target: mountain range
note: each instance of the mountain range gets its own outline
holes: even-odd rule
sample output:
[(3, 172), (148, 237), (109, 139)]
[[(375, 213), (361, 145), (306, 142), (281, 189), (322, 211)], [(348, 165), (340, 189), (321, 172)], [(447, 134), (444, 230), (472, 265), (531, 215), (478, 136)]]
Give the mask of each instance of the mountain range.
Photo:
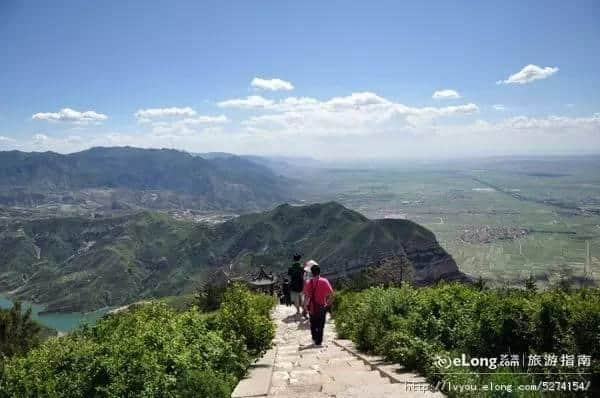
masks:
[(401, 267), (409, 267), (416, 283), (428, 283), (443, 279), (463, 279), (452, 257), (440, 247), (432, 232), (408, 220), (372, 220), (335, 202), (303, 206), (281, 205), (269, 211), (243, 215), (226, 222), (214, 225), (177, 221), (165, 214), (147, 211), (121, 216), (97, 217), (59, 217), (31, 220), (13, 219), (0, 228), (0, 290), (14, 298), (29, 300), (46, 305), (48, 311), (87, 311), (109, 306), (123, 305), (145, 298), (181, 294), (194, 291), (211, 277), (216, 271), (223, 270), (239, 275), (255, 272), (260, 264), (274, 273), (285, 272), (293, 253), (302, 253), (305, 259), (314, 258), (321, 264), (324, 274), (335, 280), (383, 264)]
[(233, 155), (206, 158), (175, 150), (165, 149), (146, 149), (127, 147), (97, 147), (87, 150), (65, 155), (52, 152), (31, 152), (9, 151), (0, 152), (0, 206), (37, 206), (51, 203), (75, 205), (90, 209), (137, 209), (141, 208), (160, 209), (189, 208), (209, 210), (250, 211), (271, 208), (277, 203), (291, 200), (294, 181), (277, 174), (270, 168), (253, 160)]

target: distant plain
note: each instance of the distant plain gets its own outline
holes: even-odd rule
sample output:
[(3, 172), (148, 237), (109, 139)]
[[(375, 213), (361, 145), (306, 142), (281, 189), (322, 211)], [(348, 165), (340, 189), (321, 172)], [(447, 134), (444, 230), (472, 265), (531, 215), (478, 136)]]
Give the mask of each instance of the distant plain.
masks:
[[(332, 199), (371, 218), (406, 218), (421, 224), (435, 233), (442, 246), (453, 256), (462, 271), (476, 278), (482, 277), (494, 285), (519, 285), (532, 274), (542, 287), (565, 277), (574, 284), (583, 283), (582, 279), (593, 279), (597, 281), (600, 274), (600, 157), (550, 157), (537, 159), (503, 158), (397, 165), (387, 165), (363, 163), (354, 167), (330, 167), (313, 174), (312, 180), (319, 188), (319, 193), (309, 194), (304, 198), (307, 202)], [(590, 247), (590, 266), (586, 269), (587, 241)], [(510, 236), (513, 231), (524, 231), (521, 235)], [(464, 235), (471, 237), (465, 242)]]

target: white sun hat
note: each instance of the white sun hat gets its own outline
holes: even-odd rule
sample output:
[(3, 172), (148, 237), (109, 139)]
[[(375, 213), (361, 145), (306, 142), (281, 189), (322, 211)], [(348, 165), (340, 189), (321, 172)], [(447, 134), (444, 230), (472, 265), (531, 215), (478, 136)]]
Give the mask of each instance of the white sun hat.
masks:
[(314, 265), (319, 265), (316, 261), (311, 259), (306, 262), (304, 268), (305, 272), (310, 272), (311, 267)]

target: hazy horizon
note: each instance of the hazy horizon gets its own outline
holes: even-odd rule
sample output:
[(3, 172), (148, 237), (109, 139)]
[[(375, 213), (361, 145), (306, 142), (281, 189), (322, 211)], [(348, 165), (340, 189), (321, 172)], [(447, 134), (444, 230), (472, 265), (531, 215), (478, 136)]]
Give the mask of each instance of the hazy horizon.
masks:
[(553, 153), (531, 154), (525, 153), (521, 154), (517, 153), (511, 154), (483, 154), (478, 156), (470, 155), (439, 156), (434, 158), (424, 157), (420, 157), (415, 155), (402, 157), (392, 156), (355, 157), (337, 158), (333, 158), (314, 156), (307, 154), (263, 153), (234, 152), (224, 151), (190, 151), (184, 148), (170, 147), (150, 147), (123, 144), (123, 145), (102, 146), (104, 145), (84, 147), (80, 149), (63, 151), (50, 149), (44, 150), (26, 150), (18, 148), (0, 149), (0, 152), (8, 152), (14, 150), (27, 153), (40, 153), (49, 152), (63, 155), (67, 155), (85, 151), (97, 148), (132, 148), (139, 149), (172, 150), (188, 153), (192, 155), (203, 155), (218, 154), (240, 156), (254, 156), (274, 159), (303, 160), (315, 160), (324, 163), (330, 163), (334, 164), (375, 162), (386, 163), (428, 163), (433, 164), (457, 161), (479, 161), (499, 159), (547, 160), (578, 159), (600, 158), (600, 151), (585, 153), (580, 152), (576, 153)]

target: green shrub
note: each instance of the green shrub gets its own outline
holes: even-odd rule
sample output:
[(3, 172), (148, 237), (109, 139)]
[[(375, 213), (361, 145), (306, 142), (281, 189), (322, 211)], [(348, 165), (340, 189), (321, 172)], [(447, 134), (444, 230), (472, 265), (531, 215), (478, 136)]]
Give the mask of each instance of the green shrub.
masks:
[(416, 369), (422, 371), (429, 368), (432, 364), (432, 360), (440, 350), (439, 346), (417, 337), (409, 335), (402, 331), (394, 331), (386, 333), (376, 351), (382, 353), (387, 360), (402, 363), (408, 370)]
[(541, 352), (565, 352), (570, 346), (570, 333), (573, 331), (570, 329), (569, 318), (571, 312), (568, 297), (566, 294), (561, 291), (542, 293), (539, 311), (536, 316), (537, 345)]
[(273, 307), (275, 303), (274, 298), (264, 295), (258, 295), (252, 294), (242, 284), (232, 284), (224, 294), (223, 303), (216, 318), (216, 323), (218, 326), (228, 338), (234, 340), (239, 339), (245, 343), (248, 350), (252, 355), (258, 355), (270, 348), (275, 332), (275, 328), (270, 316), (270, 311)]
[(335, 326), (338, 337), (344, 339), (353, 339), (356, 324), (355, 319), (355, 314), (357, 313), (359, 302), (359, 297), (358, 293), (349, 292), (341, 295), (335, 294), (332, 306), (332, 311), (335, 315)]
[[(500, 368), (491, 375), (475, 373), (484, 370), (459, 367), (444, 369), (437, 366), (434, 359), (439, 355), (455, 358), (464, 354), (468, 357), (499, 357), (503, 354), (554, 353), (559, 356), (563, 354), (586, 354), (592, 357), (592, 368), (578, 368), (580, 372), (592, 372), (592, 387), (597, 389), (589, 392), (587, 396), (596, 395), (600, 379), (600, 289), (567, 290), (559, 289), (541, 292), (513, 289), (486, 289), (454, 283), (424, 288), (405, 286), (398, 288), (372, 288), (357, 292), (342, 292), (337, 294), (334, 304), (334, 313), (338, 335), (353, 340), (359, 349), (379, 354), (410, 369), (416, 369), (425, 375), (429, 381), (462, 384), (482, 384), (491, 382), (519, 384), (528, 384), (549, 376), (520, 375), (526, 368)], [(459, 392), (446, 391), (451, 396), (536, 396), (529, 392)], [(562, 370), (558, 368), (543, 368), (546, 372)]]
[(491, 291), (481, 297), (474, 307), (472, 315), (471, 327), (467, 327), (468, 335), (465, 341), (465, 347), (469, 353), (486, 356), (498, 356), (505, 353), (527, 353), (535, 346), (534, 325), (532, 317), (535, 313), (536, 309), (526, 296), (515, 292), (503, 292), (501, 297), (498, 292)]
[(231, 380), (228, 379), (227, 375), (209, 370), (193, 370), (178, 379), (176, 388), (177, 392), (177, 397), (185, 398), (208, 397), (229, 397), (232, 391), (231, 386)]
[[(63, 338), (52, 338), (23, 356), (17, 356), (5, 363), (4, 375), (0, 383), (0, 397), (208, 397), (212, 398), (229, 397), (237, 381), (246, 371), (254, 355), (268, 347), (273, 337), (273, 326), (268, 316), (274, 301), (262, 296), (252, 294), (240, 286), (234, 286), (225, 294), (222, 309), (215, 314), (204, 314), (194, 308), (181, 312), (176, 311), (165, 303), (155, 302), (103, 318), (94, 327), (85, 327)], [(241, 312), (235, 308), (245, 308)]]

